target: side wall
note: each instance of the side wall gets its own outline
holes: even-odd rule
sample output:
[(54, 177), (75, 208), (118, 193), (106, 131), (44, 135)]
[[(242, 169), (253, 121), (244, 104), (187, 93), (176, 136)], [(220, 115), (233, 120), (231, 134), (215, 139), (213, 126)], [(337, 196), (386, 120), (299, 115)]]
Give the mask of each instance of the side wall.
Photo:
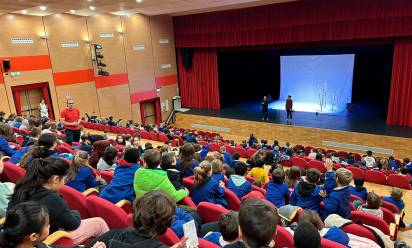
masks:
[[(67, 14), (58, 14), (42, 17), (11, 14), (0, 16), (0, 26), (2, 33), (0, 40), (0, 60), (9, 59), (11, 63), (11, 69), (9, 73), (2, 73), (0, 80), (0, 109), (8, 113), (16, 113), (12, 90), (13, 86), (48, 82), (55, 116), (58, 118), (61, 110), (65, 107), (67, 98), (73, 98), (82, 115), (93, 112), (97, 115), (104, 117), (112, 115), (116, 118), (140, 122), (140, 102), (146, 100), (159, 97), (162, 104), (162, 120), (165, 120), (172, 105), (172, 97), (178, 95), (177, 84), (177, 77), (172, 18), (168, 16), (146, 16), (138, 14), (130, 16), (100, 15), (85, 17)], [(106, 69), (111, 75), (106, 77), (98, 76), (94, 61), (92, 59), (93, 43), (102, 45), (103, 62), (107, 65)], [(33, 38), (33, 44), (12, 44), (11, 38)], [(77, 42), (79, 46), (71, 47), (63, 47), (61, 42)], [(102, 37), (102, 33), (112, 33), (112, 37)], [(19, 76), (10, 76), (13, 71), (21, 72)], [(44, 35), (48, 39), (41, 39)]]

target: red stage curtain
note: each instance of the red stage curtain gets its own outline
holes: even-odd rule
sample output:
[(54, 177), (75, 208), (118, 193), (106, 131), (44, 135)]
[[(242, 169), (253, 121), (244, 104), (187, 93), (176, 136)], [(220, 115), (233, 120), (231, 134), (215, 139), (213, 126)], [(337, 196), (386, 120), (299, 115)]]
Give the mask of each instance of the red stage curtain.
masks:
[(408, 36), (412, 35), (412, 0), (313, 0), (311, 1), (300, 1), (241, 9), (183, 16), (174, 17), (174, 27), (176, 47), (224, 47), (281, 44), (322, 41), (343, 40)]
[(392, 76), (390, 96), (387, 118), (387, 125), (394, 125), (412, 127), (412, 38), (405, 38), (403, 39), (399, 39), (395, 41), (394, 52), (394, 56), (392, 70)]
[(213, 48), (207, 48), (203, 49), (195, 49), (192, 58), (192, 68), (186, 68), (182, 66), (182, 59), (179, 52), (178, 55), (178, 62), (180, 85), (180, 94), (183, 107), (207, 109), (220, 109), (220, 105), (218, 81), (217, 62), (217, 51)]

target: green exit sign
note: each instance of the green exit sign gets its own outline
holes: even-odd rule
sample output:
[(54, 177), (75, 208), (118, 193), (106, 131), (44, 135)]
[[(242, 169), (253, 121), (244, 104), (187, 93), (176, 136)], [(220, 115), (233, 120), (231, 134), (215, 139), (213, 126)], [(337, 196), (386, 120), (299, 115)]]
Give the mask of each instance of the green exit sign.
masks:
[(22, 74), (19, 72), (11, 72), (11, 76), (14, 77), (20, 76)]

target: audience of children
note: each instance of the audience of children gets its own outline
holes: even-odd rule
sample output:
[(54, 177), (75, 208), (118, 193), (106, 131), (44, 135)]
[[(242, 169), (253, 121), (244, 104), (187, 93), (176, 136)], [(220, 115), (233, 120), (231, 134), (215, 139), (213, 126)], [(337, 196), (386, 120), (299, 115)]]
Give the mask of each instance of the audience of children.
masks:
[(265, 198), (266, 199), (272, 203), (277, 207), (281, 207), (285, 205), (285, 200), (288, 196), (289, 198), (290, 193), (288, 185), (284, 183), (285, 177), (285, 173), (282, 168), (278, 168), (273, 170), (272, 175), (272, 179), (269, 183), (266, 189), (266, 193)]
[(403, 200), (402, 201), (403, 193), (401, 189), (396, 187), (392, 187), (390, 192), (390, 196), (386, 197), (383, 198), (383, 201), (388, 202), (394, 204), (398, 209), (400, 213), (404, 208), (405, 206), (405, 204)]
[(182, 189), (176, 190), (174, 186), (170, 181), (165, 171), (157, 169), (160, 164), (161, 160), (161, 156), (159, 150), (152, 149), (145, 151), (144, 156), (144, 168), (140, 168), (134, 175), (134, 190), (137, 197), (141, 196), (145, 193), (151, 190), (159, 190), (164, 192), (168, 194), (171, 198), (177, 202), (181, 200), (188, 195), (188, 191)]
[(290, 189), (295, 189), (293, 188), (297, 185), (301, 178), (301, 168), (297, 166), (292, 166), (290, 169), (285, 171), (286, 176), (285, 181), (286, 185), (287, 183)]
[(321, 246), (321, 238), (319, 233), (317, 229), (312, 223), (307, 222), (303, 222), (298, 225), (299, 226), (295, 229), (293, 238), (294, 242), (294, 247), (297, 248), (320, 248)]
[(192, 191), (192, 198), (193, 202), (197, 205), (201, 202), (209, 202), (217, 204), (222, 206), (226, 208), (228, 207), (226, 200), (224, 198), (224, 182), (219, 183), (211, 177), (212, 173), (212, 168), (211, 163), (206, 160), (201, 162), (199, 166), (194, 168), (193, 173), (194, 171), (194, 187)]
[(182, 184), (182, 177), (180, 172), (176, 168), (176, 156), (174, 152), (163, 152), (162, 155), (161, 162), (160, 166), (162, 170), (166, 171), (168, 177), (171, 183), (172, 183), (176, 190), (185, 189), (185, 188)]
[(252, 191), (252, 187), (251, 183), (247, 180), (246, 180), (244, 176), (247, 172), (247, 165), (243, 162), (237, 162), (234, 167), (234, 175), (230, 176), (227, 182), (227, 188), (236, 194), (239, 199), (241, 199)]

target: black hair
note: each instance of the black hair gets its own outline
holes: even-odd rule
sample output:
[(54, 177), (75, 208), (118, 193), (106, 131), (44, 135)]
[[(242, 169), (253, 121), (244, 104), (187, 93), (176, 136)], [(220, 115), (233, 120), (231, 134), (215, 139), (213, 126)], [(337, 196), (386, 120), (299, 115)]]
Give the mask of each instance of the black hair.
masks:
[(294, 244), (295, 248), (320, 248), (321, 246), (321, 238), (318, 229), (311, 223), (305, 221), (301, 223), (300, 223), (294, 232)]
[(357, 186), (363, 186), (364, 184), (364, 179), (363, 179), (359, 177), (355, 177), (354, 180), (354, 184)]
[(234, 167), (234, 171), (236, 175), (244, 176), (246, 174), (247, 170), (247, 165), (243, 162), (237, 162)]
[(20, 244), (24, 241), (25, 237), (34, 233), (41, 233), (48, 220), (48, 213), (47, 208), (35, 202), (27, 201), (18, 204), (8, 210), (5, 219), (5, 221), (0, 233), (0, 247), (5, 248), (13, 248)]
[(30, 158), (44, 158), (48, 156), (48, 150), (57, 142), (57, 138), (55, 134), (53, 133), (45, 133), (41, 135), (40, 135), (37, 141), (30, 149), (22, 158), (20, 162), (20, 165), (24, 167), (29, 162)]
[(239, 154), (235, 152), (235, 154), (234, 152), (232, 156), (234, 160), (239, 160), (240, 156)]
[(403, 175), (407, 175), (408, 171), (409, 170), (405, 167), (407, 166), (402, 166), (400, 169), (401, 174)]
[(15, 204), (26, 201), (29, 199), (34, 192), (48, 182), (49, 179), (53, 176), (63, 177), (68, 174), (69, 166), (67, 162), (60, 158), (49, 157), (44, 159), (33, 159), (31, 168), (29, 167), (24, 177), (15, 185), (14, 192), (11, 197), (11, 201)]
[(218, 220), (218, 224), (219, 230), (222, 235), (223, 239), (226, 241), (232, 241), (236, 240), (239, 236), (239, 227), (238, 229), (239, 224), (238, 217), (238, 213), (234, 211), (229, 211), (229, 212), (220, 216)]
[(285, 177), (285, 173), (282, 168), (277, 168), (275, 169), (274, 169), (272, 173), (272, 177), (273, 183), (278, 184), (280, 184), (284, 182)]

